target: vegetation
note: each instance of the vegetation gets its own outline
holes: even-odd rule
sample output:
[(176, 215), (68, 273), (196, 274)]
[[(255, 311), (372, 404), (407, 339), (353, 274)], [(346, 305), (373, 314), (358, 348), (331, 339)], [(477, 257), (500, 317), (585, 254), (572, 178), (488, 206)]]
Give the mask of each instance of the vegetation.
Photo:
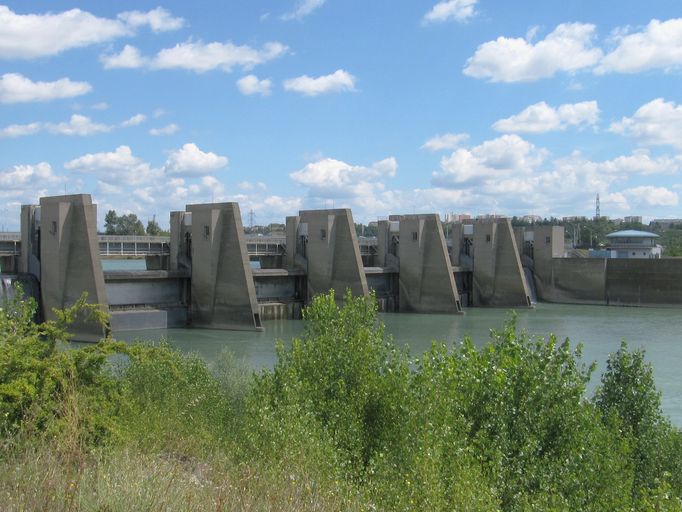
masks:
[(556, 218), (545, 219), (532, 223), (513, 216), (512, 221), (512, 226), (551, 225), (562, 225), (565, 229), (566, 241), (582, 249), (603, 247), (609, 244), (606, 235), (615, 231), (624, 230), (636, 230), (653, 232), (659, 235), (658, 243), (663, 247), (663, 256), (668, 257), (682, 257), (682, 224), (672, 224), (668, 228), (657, 223), (646, 225), (637, 222), (617, 223), (604, 217), (597, 219), (585, 219), (570, 221), (566, 221)]
[(136, 214), (118, 215), (115, 210), (109, 210), (105, 216), (105, 235), (148, 235), (155, 236), (169, 234), (163, 231), (155, 219), (148, 220), (146, 230)]
[(395, 345), (377, 320), (374, 300), (347, 296), (341, 309), (330, 294), (317, 297), (305, 312), (305, 332), (287, 348), (279, 343), (276, 367), (253, 375), (227, 352), (211, 367), (197, 357), (180, 354), (165, 344), (127, 345), (108, 339), (84, 349), (59, 350), (68, 323), (75, 315), (99, 313), (81, 303), (63, 313), (55, 323), (31, 324), (34, 301), (16, 299), (3, 306), (0, 315), (0, 495), (4, 510), (557, 510), (682, 510), (682, 435), (664, 419), (650, 369), (641, 351), (630, 351), (625, 344), (611, 358), (594, 399), (583, 395), (593, 368), (582, 363), (580, 350), (551, 336), (545, 342), (516, 331), (514, 317), (480, 349), (468, 339), (452, 350), (438, 343), (417, 359)]

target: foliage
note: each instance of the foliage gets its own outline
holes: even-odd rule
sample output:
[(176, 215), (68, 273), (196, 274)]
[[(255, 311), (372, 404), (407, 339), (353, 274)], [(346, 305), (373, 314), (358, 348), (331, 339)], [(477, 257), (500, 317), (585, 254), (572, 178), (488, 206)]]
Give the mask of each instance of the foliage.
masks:
[(36, 324), (32, 322), (37, 306), (33, 298), (25, 298), (19, 286), (13, 299), (6, 300), (0, 309), (0, 433), (6, 434), (17, 431), (22, 427), (41, 431), (50, 427), (59, 431), (61, 420), (66, 416), (90, 408), (87, 419), (79, 416), (79, 435), (99, 438), (110, 423), (109, 416), (110, 395), (114, 392), (109, 378), (103, 370), (107, 356), (118, 348), (117, 344), (107, 338), (96, 345), (81, 350), (67, 351), (58, 349), (57, 342), (69, 340), (68, 326), (78, 319), (102, 320), (102, 312), (99, 306), (86, 303), (87, 294), (83, 295), (73, 306), (57, 312), (57, 320)]
[(146, 228), (146, 234), (152, 236), (158, 236), (162, 234), (163, 234), (163, 232), (157, 221), (154, 219), (149, 219)]
[(606, 420), (618, 425), (633, 444), (633, 459), (635, 467), (636, 489), (654, 490), (659, 484), (661, 475), (671, 470), (679, 469), (680, 437), (662, 415), (660, 394), (655, 387), (652, 368), (644, 359), (644, 350), (628, 350), (627, 343), (623, 341), (618, 351), (610, 356), (607, 362), (607, 368), (602, 377), (601, 385), (595, 395), (595, 402)]
[(115, 210), (109, 210), (105, 216), (105, 234), (110, 235), (145, 235), (145, 230), (143, 225), (136, 215), (131, 213), (126, 215), (118, 216)]
[(682, 511), (682, 435), (663, 418), (651, 371), (641, 351), (631, 351), (624, 345), (610, 359), (595, 399), (584, 398), (585, 387), (594, 367), (583, 364), (580, 351), (552, 336), (545, 340), (532, 338), (516, 329), (514, 316), (481, 348), (468, 339), (452, 349), (438, 343), (417, 359), (395, 345), (377, 318), (375, 299), (346, 295), (340, 308), (332, 293), (316, 297), (305, 311), (305, 331), (287, 350), (279, 343), (275, 368), (254, 375), (227, 352), (211, 367), (196, 356), (180, 354), (167, 344), (121, 344), (108, 339), (85, 348), (63, 350), (68, 323), (90, 313), (102, 317), (100, 309), (84, 301), (58, 315), (57, 321), (33, 324), (34, 301), (14, 299), (0, 309), (0, 493), (7, 510), (46, 509), (124, 510), (178, 508), (189, 510), (277, 509), (282, 510), (659, 510)]

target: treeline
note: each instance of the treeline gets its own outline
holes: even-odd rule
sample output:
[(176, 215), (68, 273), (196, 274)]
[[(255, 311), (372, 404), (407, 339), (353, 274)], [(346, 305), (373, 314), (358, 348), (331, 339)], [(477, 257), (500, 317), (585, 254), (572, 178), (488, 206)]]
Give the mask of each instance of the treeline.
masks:
[(596, 394), (587, 399), (584, 389), (594, 369), (581, 361), (580, 350), (551, 336), (543, 342), (516, 331), (513, 318), (480, 349), (468, 339), (452, 349), (438, 343), (418, 358), (393, 343), (377, 318), (374, 299), (346, 297), (341, 309), (330, 294), (317, 297), (305, 312), (305, 333), (288, 347), (279, 343), (275, 368), (253, 374), (227, 353), (212, 367), (195, 356), (182, 355), (165, 345), (126, 345), (109, 339), (83, 349), (59, 350), (57, 341), (66, 338), (64, 327), (77, 316), (100, 311), (82, 304), (61, 313), (57, 322), (31, 324), (32, 301), (12, 301), (0, 310), (0, 490), (4, 510), (435, 510), (512, 511), (531, 510), (632, 511), (682, 510), (682, 435), (661, 413), (660, 397), (642, 351), (630, 351), (624, 343), (611, 357)]
[(145, 235), (156, 236), (168, 234), (168, 232), (163, 231), (155, 219), (148, 220), (146, 228), (135, 214), (130, 214), (118, 215), (115, 210), (109, 210), (105, 216), (105, 230), (104, 234), (109, 235)]

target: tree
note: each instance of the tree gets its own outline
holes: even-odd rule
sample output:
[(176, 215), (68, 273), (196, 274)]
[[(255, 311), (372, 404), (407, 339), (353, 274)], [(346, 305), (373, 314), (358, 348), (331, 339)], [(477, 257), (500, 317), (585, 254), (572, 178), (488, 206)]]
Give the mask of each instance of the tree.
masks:
[(635, 489), (644, 488), (653, 488), (658, 484), (657, 479), (664, 473), (666, 462), (665, 448), (672, 434), (670, 425), (663, 415), (661, 408), (661, 393), (655, 388), (652, 366), (644, 361), (644, 350), (629, 351), (626, 343), (622, 342), (618, 351), (608, 357), (607, 366), (595, 395), (595, 402), (606, 421), (616, 422), (632, 440), (635, 471)]
[(146, 234), (152, 236), (159, 236), (162, 232), (162, 231), (159, 225), (155, 219), (150, 219), (147, 224), (146, 230)]
[(105, 216), (105, 234), (112, 235), (116, 234), (118, 222), (118, 217), (115, 210), (109, 210)]

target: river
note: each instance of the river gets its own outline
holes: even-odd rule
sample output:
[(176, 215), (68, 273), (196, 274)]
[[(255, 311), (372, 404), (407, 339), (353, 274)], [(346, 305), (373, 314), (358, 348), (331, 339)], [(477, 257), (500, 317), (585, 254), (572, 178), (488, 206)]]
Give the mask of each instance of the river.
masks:
[[(597, 370), (586, 392), (591, 396), (602, 372), (608, 355), (617, 350), (622, 339), (626, 339), (631, 348), (645, 347), (647, 361), (652, 364), (657, 387), (663, 393), (662, 402), (664, 411), (675, 425), (682, 427), (682, 380), (679, 375), (682, 368), (682, 309), (635, 308), (547, 304), (541, 303), (534, 309), (518, 311), (518, 327), (534, 335), (547, 336), (550, 332), (555, 333), (560, 340), (569, 337), (573, 345), (583, 343), (583, 362), (597, 362)], [(265, 332), (222, 331), (193, 328), (146, 331), (131, 331), (116, 334), (119, 339), (132, 340), (136, 339), (155, 340), (164, 337), (174, 346), (185, 352), (194, 352), (210, 362), (218, 356), (222, 350), (228, 349), (255, 369), (272, 367), (276, 358), (274, 347), (275, 340), (280, 339), (287, 343), (302, 331), (302, 321), (282, 320), (264, 322)], [(482, 346), (489, 338), (489, 329), (501, 327), (509, 311), (503, 309), (469, 308), (464, 315), (381, 314), (380, 318), (397, 343), (408, 345), (412, 354), (419, 354), (430, 347), (432, 340), (445, 341), (449, 346), (458, 343), (468, 334), (477, 346)]]

